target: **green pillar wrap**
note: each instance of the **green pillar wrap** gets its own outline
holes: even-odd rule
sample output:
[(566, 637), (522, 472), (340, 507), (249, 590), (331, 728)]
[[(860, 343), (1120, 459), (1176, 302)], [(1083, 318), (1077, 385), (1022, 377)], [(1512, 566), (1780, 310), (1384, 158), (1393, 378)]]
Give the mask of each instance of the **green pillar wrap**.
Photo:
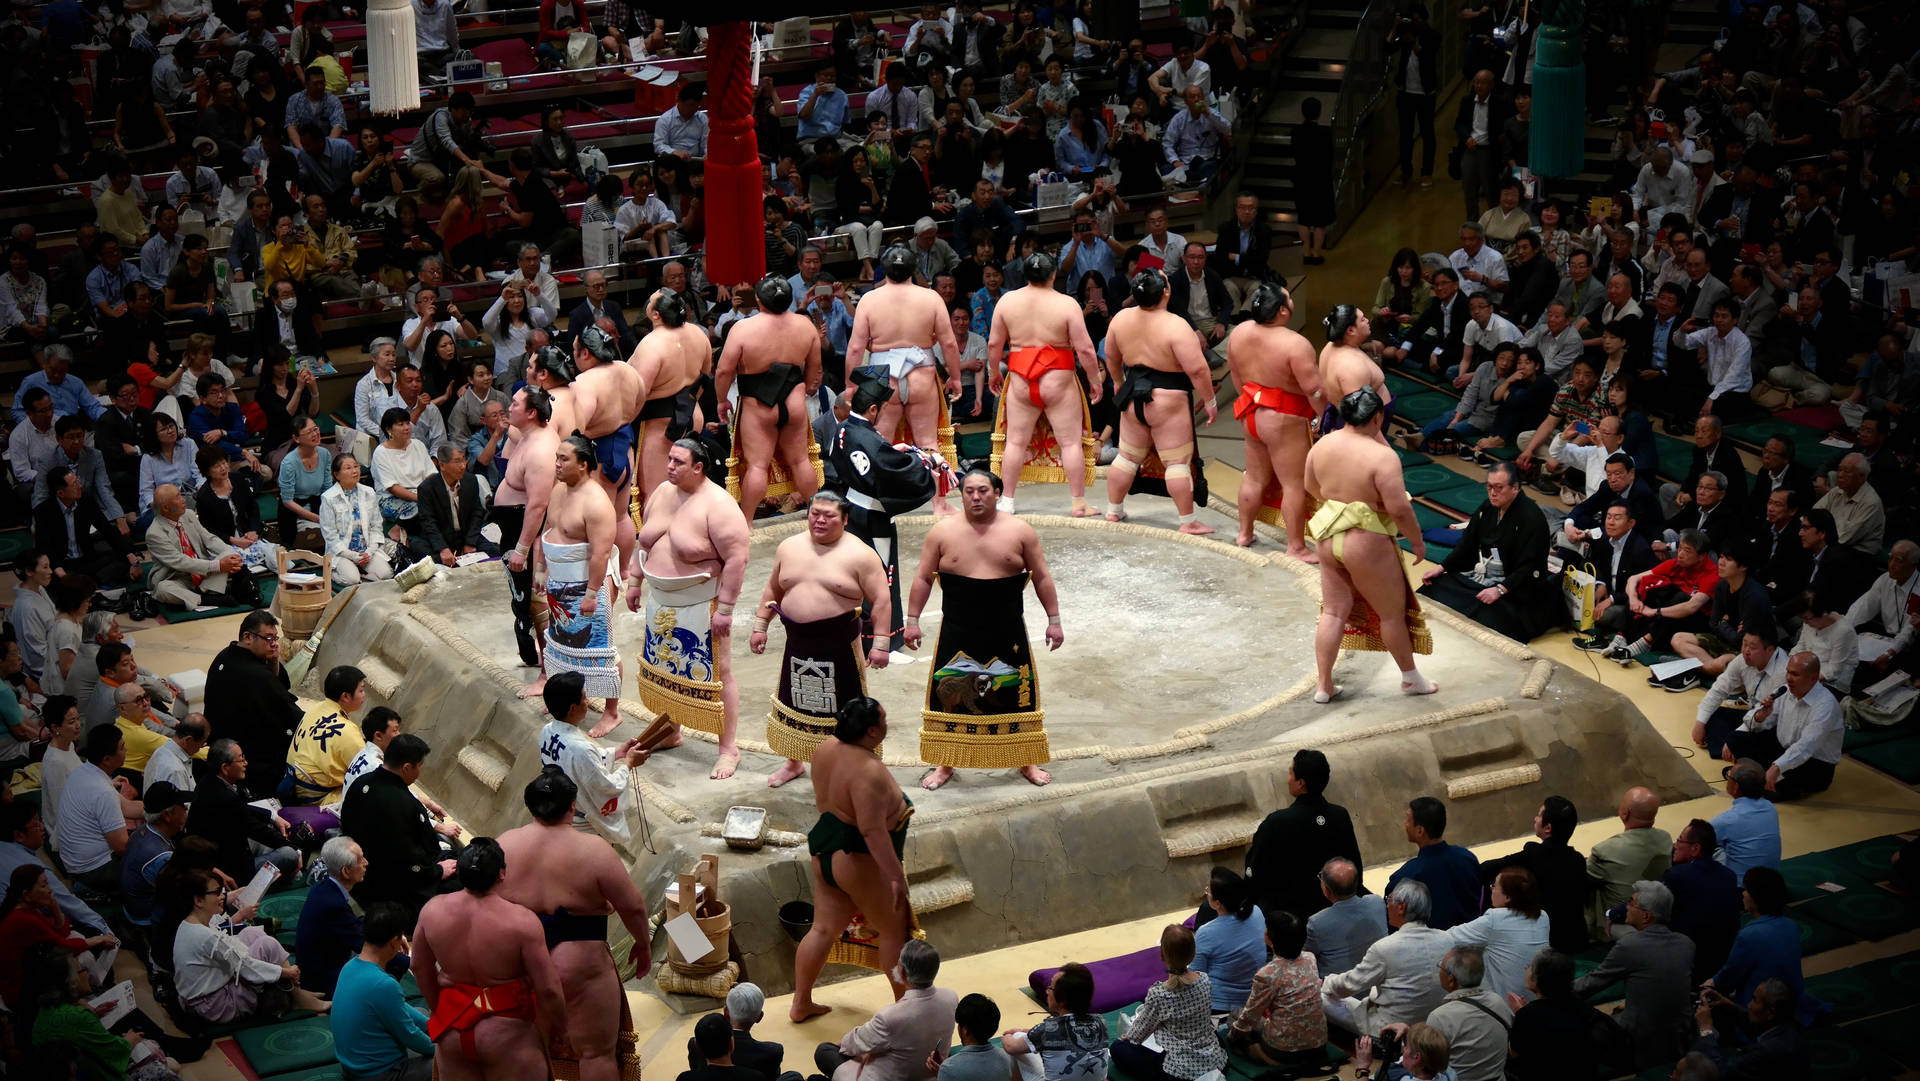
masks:
[(1547, 0), (1542, 24), (1536, 36), (1532, 86), (1533, 94), (1529, 141), (1529, 167), (1535, 175), (1557, 178), (1570, 178), (1584, 172), (1586, 123), (1584, 94), (1586, 85), (1583, 55), (1584, 0)]

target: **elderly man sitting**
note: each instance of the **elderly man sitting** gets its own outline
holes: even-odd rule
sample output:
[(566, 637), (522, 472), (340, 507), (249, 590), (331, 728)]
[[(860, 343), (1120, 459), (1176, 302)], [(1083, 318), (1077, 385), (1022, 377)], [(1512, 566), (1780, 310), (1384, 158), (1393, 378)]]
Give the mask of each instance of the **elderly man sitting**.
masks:
[(1385, 903), (1379, 895), (1358, 896), (1360, 874), (1354, 862), (1336, 856), (1325, 864), (1318, 876), (1328, 906), (1307, 919), (1305, 949), (1313, 955), (1321, 978), (1350, 969), (1359, 963), (1369, 947), (1389, 932)]
[(820, 1072), (835, 1081), (852, 1081), (857, 1075), (899, 1081), (929, 1081), (932, 1075), (926, 1064), (935, 1052), (944, 1052), (951, 1046), (958, 996), (951, 990), (933, 988), (941, 959), (936, 949), (924, 940), (909, 940), (902, 949), (898, 967), (908, 989), (898, 1001), (879, 1010), (872, 1019), (848, 1032), (838, 1043), (823, 1043), (817, 1046), (814, 1060)]
[(1423, 1021), (1445, 996), (1437, 977), (1437, 966), (1452, 946), (1448, 933), (1426, 926), (1431, 914), (1431, 895), (1425, 883), (1407, 878), (1393, 886), (1386, 897), (1387, 922), (1397, 930), (1370, 945), (1359, 963), (1349, 970), (1326, 977), (1322, 985), (1322, 1006), (1329, 1023), (1362, 1035), (1377, 1033), (1388, 1024)]
[(244, 561), (240, 554), (205, 528), (176, 485), (161, 485), (154, 491), (155, 516), (146, 533), (148, 549), (156, 563), (152, 590), (158, 600), (190, 608), (225, 601), (230, 584), (239, 581)]
[(1827, 790), (1843, 751), (1845, 730), (1838, 701), (1820, 680), (1820, 663), (1815, 653), (1802, 652), (1791, 655), (1787, 664), (1784, 690), (1754, 708), (1742, 726), (1727, 736), (1721, 757), (1732, 766), (1742, 759), (1752, 759), (1766, 767), (1765, 788), (1777, 800), (1790, 800)]
[[(801, 1075), (796, 1071), (782, 1071), (784, 1051), (782, 1044), (757, 1039), (751, 1035), (751, 1028), (764, 1017), (765, 994), (760, 987), (748, 981), (736, 984), (728, 993), (722, 1013), (732, 1029), (733, 1047), (730, 1057), (734, 1066), (758, 1075), (768, 1081), (797, 1081)], [(689, 1068), (696, 1071), (708, 1065), (708, 1059), (701, 1053), (697, 1042), (690, 1038), (688, 1044)]]
[(1694, 943), (1668, 926), (1674, 905), (1671, 891), (1661, 882), (1642, 880), (1634, 883), (1626, 912), (1627, 921), (1635, 931), (1616, 941), (1598, 967), (1574, 983), (1574, 994), (1581, 997), (1619, 981), (1625, 982), (1625, 1006), (1618, 1019), (1633, 1041), (1637, 1068), (1672, 1062), (1685, 1048)]
[[(124, 738), (126, 750), (123, 770), (144, 775), (151, 757), (169, 744), (176, 732), (176, 727), (151, 708), (151, 694), (139, 683), (127, 683), (114, 689), (117, 711), (114, 722)], [(194, 756), (204, 760), (206, 752), (202, 749)]]
[(204, 715), (192, 713), (178, 723), (170, 739), (152, 752), (143, 771), (143, 779), (148, 786), (164, 781), (173, 785), (179, 791), (191, 794), (198, 787), (191, 761), (206, 758), (206, 748), (210, 740), (210, 727)]
[(360, 846), (350, 838), (336, 835), (322, 846), (319, 858), (326, 868), (327, 878), (310, 889), (297, 924), (295, 950), (300, 962), (300, 985), (318, 994), (331, 996), (342, 968), (362, 944), (362, 920), (350, 893), (365, 877), (368, 863)]

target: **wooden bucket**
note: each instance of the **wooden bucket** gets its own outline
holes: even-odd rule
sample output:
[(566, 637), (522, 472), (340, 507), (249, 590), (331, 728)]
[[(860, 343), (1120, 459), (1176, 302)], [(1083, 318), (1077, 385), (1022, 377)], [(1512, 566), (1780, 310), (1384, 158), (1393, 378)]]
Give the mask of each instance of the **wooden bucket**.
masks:
[(278, 555), (279, 585), (275, 600), (281, 624), (283, 656), (294, 645), (303, 642), (312, 636), (321, 614), (332, 600), (331, 559), (323, 555), (318, 557), (321, 568), (319, 582), (303, 584), (290, 584), (285, 580), (290, 565), (287, 551), (283, 546)]
[[(729, 907), (718, 898), (717, 857), (703, 854), (693, 870), (678, 876), (678, 899), (668, 899), (664, 907), (664, 919), (670, 920), (689, 910), (693, 912), (701, 932), (713, 945), (713, 950), (697, 961), (688, 961), (669, 938), (668, 966), (681, 975), (696, 977), (710, 975), (724, 968), (729, 958), (731, 920)], [(698, 886), (705, 886), (705, 904), (698, 903)]]

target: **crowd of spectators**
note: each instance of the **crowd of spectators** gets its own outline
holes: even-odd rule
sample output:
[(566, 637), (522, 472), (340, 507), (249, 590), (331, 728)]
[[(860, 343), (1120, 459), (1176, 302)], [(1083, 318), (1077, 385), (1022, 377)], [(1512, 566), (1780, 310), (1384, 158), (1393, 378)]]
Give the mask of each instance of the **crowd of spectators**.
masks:
[[(12, 782), (25, 770), (38, 784), (0, 786), (0, 879), (9, 883), (0, 908), (0, 989), (18, 1037), (12, 1046), (30, 1066), (66, 1054), (117, 1063), (121, 1073), (86, 1073), (165, 1081), (208, 1048), (204, 1038), (170, 1036), (138, 1011), (106, 1030), (91, 1011), (81, 1020), (59, 1012), (76, 997), (89, 998), (114, 983), (113, 962), (122, 950), (136, 956), (175, 1027), (192, 1035), (212, 1024), (269, 1020), (296, 1009), (326, 1011), (337, 997), (359, 1012), (383, 990), (354, 968), (354, 959), (371, 960), (395, 977), (406, 974), (404, 937), (421, 905), (449, 881), (461, 834), (438, 805), (408, 792), (430, 748), (388, 707), (367, 708), (366, 676), (351, 665), (332, 669), (322, 683), (327, 701), (303, 709), (278, 662), (281, 630), (271, 613), (250, 613), (207, 671), (203, 712), (190, 712), (180, 688), (141, 669), (113, 618), (84, 617), (70, 633), (55, 630), (46, 648), (58, 651), (68, 693), (42, 696), (23, 670), (14, 624), (0, 631), (0, 700), (11, 704), (0, 766)], [(263, 893), (313, 883), (298, 921), (297, 966), (258, 909)], [(46, 721), (51, 739), (35, 740), (36, 714)], [(76, 664), (98, 670), (83, 688)]]

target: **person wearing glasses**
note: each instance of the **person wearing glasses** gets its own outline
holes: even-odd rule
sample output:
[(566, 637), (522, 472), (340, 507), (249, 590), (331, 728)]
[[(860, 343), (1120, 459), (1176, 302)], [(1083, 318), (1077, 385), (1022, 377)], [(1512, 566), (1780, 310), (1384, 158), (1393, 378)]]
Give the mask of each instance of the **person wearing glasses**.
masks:
[(331, 1003), (298, 986), (300, 968), (290, 963), (287, 951), (276, 939), (263, 934), (236, 938), (228, 932), (224, 912), (228, 892), (216, 873), (202, 871), (187, 875), (180, 884), (190, 909), (174, 940), (172, 964), (176, 991), (182, 1004), (203, 1019), (217, 1024), (253, 1018), (272, 1019), (294, 1008), (326, 1013)]
[(269, 787), (284, 775), (289, 747), (304, 711), (291, 692), (285, 669), (278, 664), (281, 636), (279, 622), (271, 612), (261, 608), (243, 618), (238, 639), (220, 651), (207, 674), (204, 709), (215, 739), (234, 739), (248, 748), (253, 774)]
[(1548, 537), (1546, 521), (1538, 505), (1520, 496), (1520, 474), (1512, 463), (1498, 462), (1487, 472), (1487, 498), (1469, 520), (1456, 545), (1440, 566), (1427, 569), (1420, 593), (1455, 610), (1494, 631), (1524, 643), (1558, 621), (1565, 610), (1554, 595), (1558, 582), (1547, 570)]

